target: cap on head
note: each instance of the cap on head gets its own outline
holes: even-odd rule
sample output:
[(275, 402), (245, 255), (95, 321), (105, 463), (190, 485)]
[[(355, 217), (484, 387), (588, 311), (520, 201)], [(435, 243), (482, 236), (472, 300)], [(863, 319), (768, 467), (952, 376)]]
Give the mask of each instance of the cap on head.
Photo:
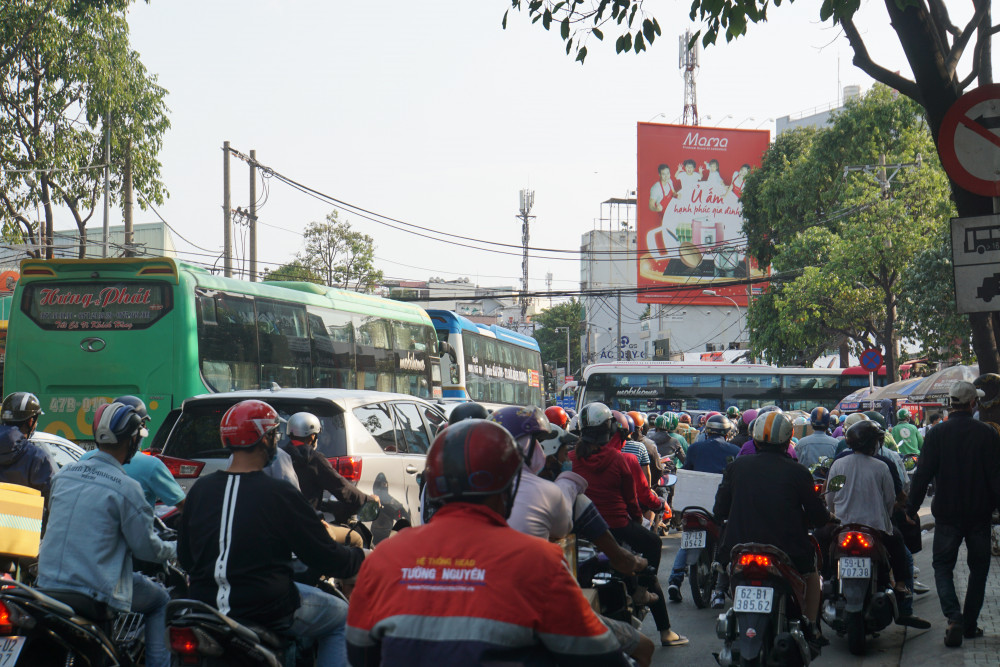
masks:
[(985, 397), (985, 392), (975, 387), (975, 385), (967, 381), (958, 381), (952, 384), (949, 392), (952, 404), (958, 406), (963, 406), (967, 405), (973, 401)]

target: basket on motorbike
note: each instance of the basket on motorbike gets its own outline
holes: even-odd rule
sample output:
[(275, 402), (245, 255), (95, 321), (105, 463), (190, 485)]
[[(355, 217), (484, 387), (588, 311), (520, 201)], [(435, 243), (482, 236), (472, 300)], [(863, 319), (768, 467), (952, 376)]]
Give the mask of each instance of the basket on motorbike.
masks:
[(43, 507), (44, 502), (39, 491), (29, 487), (14, 484), (0, 483), (0, 524), (3, 528), (0, 532), (0, 556), (19, 558), (37, 558), (39, 550)]

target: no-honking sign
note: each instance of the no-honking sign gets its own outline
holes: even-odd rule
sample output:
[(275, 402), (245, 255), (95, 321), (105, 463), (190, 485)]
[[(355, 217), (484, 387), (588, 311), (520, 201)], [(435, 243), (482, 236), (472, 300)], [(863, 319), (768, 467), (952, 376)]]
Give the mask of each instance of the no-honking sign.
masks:
[(979, 195), (1000, 197), (1000, 83), (980, 87), (962, 96), (946, 113), (939, 132), (938, 150), (941, 161), (947, 173), (960, 187)]

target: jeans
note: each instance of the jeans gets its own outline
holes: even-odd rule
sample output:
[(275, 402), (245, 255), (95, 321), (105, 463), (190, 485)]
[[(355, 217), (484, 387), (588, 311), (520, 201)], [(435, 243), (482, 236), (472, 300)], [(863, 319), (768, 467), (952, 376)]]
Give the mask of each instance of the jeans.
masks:
[(133, 573), (133, 591), (131, 611), (144, 614), (145, 650), (145, 664), (149, 667), (170, 667), (171, 658), (166, 639), (165, 608), (170, 599), (169, 595), (164, 587), (140, 573)]
[(341, 599), (304, 584), (296, 583), (301, 599), (300, 607), (295, 611), (290, 633), (296, 637), (315, 640), (318, 647), (317, 667), (346, 667), (347, 663), (345, 630), (348, 610), (348, 604)]
[[(636, 523), (630, 523), (623, 527), (610, 529), (611, 534), (619, 541), (628, 545), (645, 557), (654, 572), (658, 570), (662, 553), (662, 543), (660, 538), (651, 531)], [(658, 597), (657, 601), (649, 605), (657, 630), (664, 631), (670, 629), (670, 623), (663, 592), (655, 575), (640, 575), (638, 583), (647, 587), (650, 592), (655, 593)]]
[[(970, 527), (963, 527), (938, 523), (935, 528), (933, 544), (933, 564), (936, 586), (943, 614), (951, 622), (962, 623), (965, 629), (971, 630), (976, 627), (984, 599), (985, 588), (991, 560), (990, 539), (990, 525), (986, 524)], [(954, 568), (956, 564), (959, 550), (964, 539), (967, 550), (967, 563), (969, 570), (969, 577), (964, 604), (964, 609), (960, 607), (954, 583)]]
[(913, 589), (914, 584), (913, 565), (913, 557), (911, 552), (904, 547), (906, 569), (907, 575), (905, 579), (905, 583), (911, 594), (902, 598), (900, 605), (900, 614), (903, 616), (909, 616), (913, 614), (913, 600), (914, 596)]
[(685, 549), (679, 549), (675, 557), (671, 574), (668, 580), (668, 585), (675, 585), (679, 586), (683, 583), (687, 568), (687, 555)]

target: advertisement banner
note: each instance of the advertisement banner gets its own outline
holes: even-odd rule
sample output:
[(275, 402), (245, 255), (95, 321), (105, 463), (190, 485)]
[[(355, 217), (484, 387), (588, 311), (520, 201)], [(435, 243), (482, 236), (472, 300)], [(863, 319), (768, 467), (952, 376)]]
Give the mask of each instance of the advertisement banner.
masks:
[[(661, 293), (654, 291), (639, 292), (638, 301), (646, 303), (668, 303), (682, 300), (686, 303), (715, 303), (722, 295), (736, 300), (741, 306), (747, 304), (748, 287), (744, 285), (725, 287), (715, 284), (763, 277), (767, 274), (746, 253), (746, 241), (742, 229), (742, 189), (748, 172), (759, 165), (770, 138), (768, 130), (747, 130), (638, 123), (638, 172), (637, 217), (638, 243), (638, 287), (645, 288), (665, 287), (670, 289)], [(703, 296), (702, 290), (713, 289), (719, 296)], [(763, 287), (762, 283), (749, 287), (758, 294)], [(681, 286), (690, 286), (690, 290), (677, 290)]]

